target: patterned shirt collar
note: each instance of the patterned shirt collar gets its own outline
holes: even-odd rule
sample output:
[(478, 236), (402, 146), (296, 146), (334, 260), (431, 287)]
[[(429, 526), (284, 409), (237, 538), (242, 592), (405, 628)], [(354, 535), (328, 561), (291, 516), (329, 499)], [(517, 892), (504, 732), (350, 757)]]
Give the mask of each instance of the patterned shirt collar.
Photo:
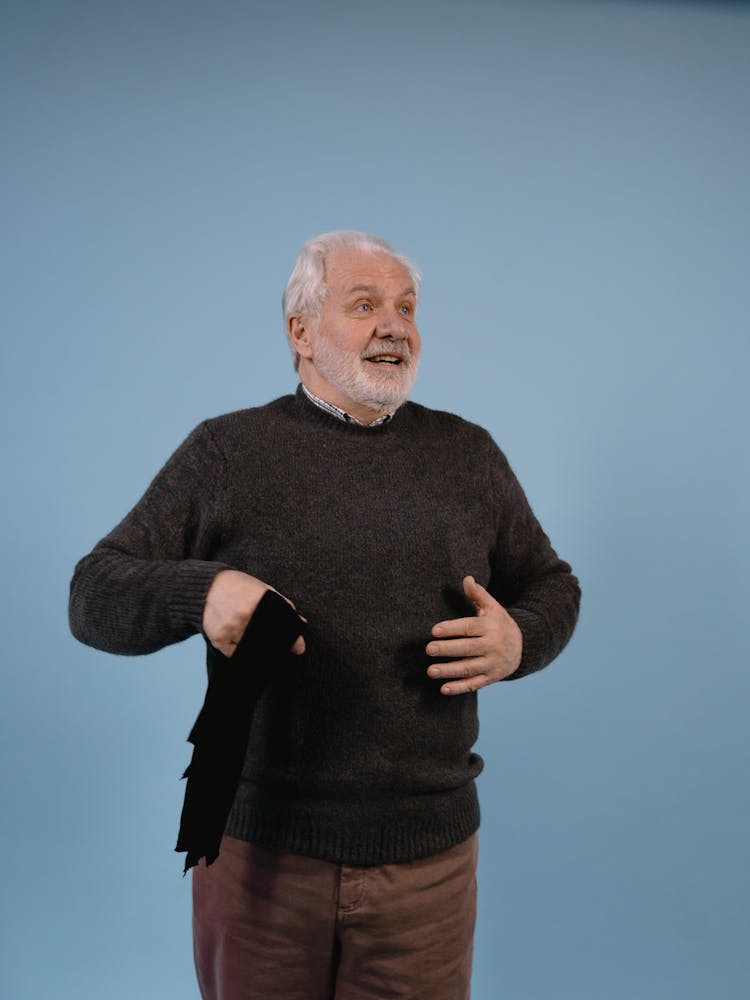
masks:
[(321, 409), (342, 421), (348, 423), (352, 423), (362, 426), (373, 427), (381, 425), (391, 420), (393, 413), (385, 414), (369, 424), (364, 424), (355, 417), (336, 406), (320, 398), (314, 394), (302, 383), (301, 384), (304, 392), (309, 400)]

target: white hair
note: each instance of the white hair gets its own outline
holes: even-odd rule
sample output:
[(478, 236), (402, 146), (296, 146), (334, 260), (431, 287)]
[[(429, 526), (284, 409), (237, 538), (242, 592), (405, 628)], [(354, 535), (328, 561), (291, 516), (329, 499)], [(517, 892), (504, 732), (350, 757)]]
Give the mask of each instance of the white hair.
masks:
[(282, 299), (283, 314), (296, 371), (299, 364), (299, 357), (289, 336), (288, 321), (290, 316), (304, 315), (314, 317), (319, 316), (321, 306), (327, 291), (325, 269), (325, 258), (335, 249), (344, 247), (372, 253), (386, 253), (403, 266), (408, 273), (418, 294), (422, 278), (421, 271), (409, 258), (394, 249), (382, 238), (354, 230), (338, 230), (314, 236), (302, 246), (284, 291)]

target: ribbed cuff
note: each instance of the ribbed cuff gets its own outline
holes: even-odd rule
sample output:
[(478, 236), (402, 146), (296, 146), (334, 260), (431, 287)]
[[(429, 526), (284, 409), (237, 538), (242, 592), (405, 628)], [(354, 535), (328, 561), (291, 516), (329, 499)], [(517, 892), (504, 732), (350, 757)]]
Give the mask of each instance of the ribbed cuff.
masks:
[(507, 681), (519, 679), (532, 673), (544, 667), (549, 661), (548, 653), (549, 645), (548, 638), (540, 627), (539, 617), (534, 613), (521, 608), (506, 608), (507, 612), (516, 623), (521, 631), (523, 640), (521, 661), (518, 668), (503, 680)]
[(173, 572), (167, 593), (167, 605), (170, 618), (176, 628), (181, 629), (188, 626), (197, 632), (201, 632), (206, 596), (213, 580), (219, 572), (233, 567), (223, 563), (190, 559), (177, 561), (173, 565)]

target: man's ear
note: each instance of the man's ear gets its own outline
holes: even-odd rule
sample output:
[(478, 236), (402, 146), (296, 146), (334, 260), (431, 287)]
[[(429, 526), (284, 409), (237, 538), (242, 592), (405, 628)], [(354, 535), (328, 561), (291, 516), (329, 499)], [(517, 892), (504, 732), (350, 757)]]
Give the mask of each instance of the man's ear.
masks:
[(310, 330), (310, 322), (307, 317), (293, 315), (288, 317), (287, 326), (290, 339), (295, 349), (300, 357), (308, 358), (312, 358), (312, 348)]

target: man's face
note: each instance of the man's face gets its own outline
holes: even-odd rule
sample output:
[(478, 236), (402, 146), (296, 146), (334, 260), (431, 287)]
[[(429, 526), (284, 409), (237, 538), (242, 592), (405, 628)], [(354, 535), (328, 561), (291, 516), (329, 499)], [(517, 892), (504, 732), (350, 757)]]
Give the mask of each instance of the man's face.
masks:
[(385, 252), (372, 253), (352, 248), (338, 248), (328, 255), (325, 263), (327, 291), (319, 317), (309, 320), (309, 357), (302, 360), (300, 370), (312, 391), (361, 419), (382, 413), (392, 411), (406, 400), (416, 377), (420, 348), (420, 339), (415, 320), (416, 294), (410, 274), (399, 262)]

